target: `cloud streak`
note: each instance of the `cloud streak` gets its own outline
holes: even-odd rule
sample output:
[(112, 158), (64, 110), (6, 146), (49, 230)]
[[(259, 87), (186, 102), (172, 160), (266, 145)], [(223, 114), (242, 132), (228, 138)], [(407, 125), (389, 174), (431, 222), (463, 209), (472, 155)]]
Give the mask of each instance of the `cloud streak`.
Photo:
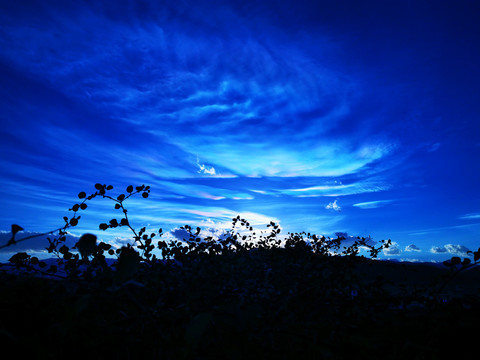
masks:
[(378, 200), (376, 201), (372, 201), (364, 202), (353, 204), (353, 206), (363, 209), (373, 209), (378, 208), (384, 206), (393, 202), (393, 200)]

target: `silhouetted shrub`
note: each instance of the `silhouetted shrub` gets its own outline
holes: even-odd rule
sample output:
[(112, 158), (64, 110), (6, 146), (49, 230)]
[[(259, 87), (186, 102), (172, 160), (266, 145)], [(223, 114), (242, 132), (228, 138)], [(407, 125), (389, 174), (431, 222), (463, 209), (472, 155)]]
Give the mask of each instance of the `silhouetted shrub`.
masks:
[[(468, 329), (476, 325), (479, 313), (478, 297), (441, 301), (440, 296), (452, 279), (460, 277), (479, 262), (479, 252), (474, 252), (474, 260), (454, 258), (445, 263), (445, 271), (435, 270), (440, 279), (428, 287), (417, 286), (410, 280), (419, 274), (414, 271), (403, 285), (394, 278), (408, 265), (372, 260), (392, 243), (388, 240), (374, 247), (364, 238), (359, 238), (349, 247), (342, 247), (343, 237), (327, 238), (308, 233), (291, 233), (281, 242), (279, 225), (271, 222), (263, 232), (257, 233), (246, 219), (232, 218), (232, 227), (217, 239), (200, 237), (201, 229), (183, 226), (186, 238), (182, 240), (164, 240), (162, 230), (150, 232), (144, 227), (137, 231), (131, 224), (125, 202), (136, 193), (147, 199), (151, 187), (128, 185), (125, 194), (109, 195), (113, 187), (96, 183), (94, 193), (79, 192), (79, 201), (69, 209), (71, 216), (66, 216), (57, 236), (49, 238), (46, 250), (57, 258), (55, 262), (43, 261), (20, 251), (9, 260), (21, 273), (0, 270), (0, 336), (5, 339), (4, 352), (13, 349), (22, 354), (44, 358), (68, 356), (72, 354), (108, 358), (142, 357), (168, 359), (232, 359), (255, 358), (271, 359), (314, 358), (346, 359), (354, 355), (358, 358), (440, 358), (453, 328), (467, 340), (472, 336)], [(99, 229), (107, 231), (111, 228), (126, 227), (133, 233), (132, 243), (117, 249), (85, 233), (71, 250), (65, 243), (67, 229), (77, 225), (89, 201), (97, 197), (108, 198), (121, 216), (99, 224)], [(22, 228), (16, 224), (12, 229), (12, 239), (6, 247), (29, 238), (15, 240), (15, 235)], [(359, 256), (361, 247), (369, 251), (369, 257)], [(153, 251), (162, 253), (158, 259)]]

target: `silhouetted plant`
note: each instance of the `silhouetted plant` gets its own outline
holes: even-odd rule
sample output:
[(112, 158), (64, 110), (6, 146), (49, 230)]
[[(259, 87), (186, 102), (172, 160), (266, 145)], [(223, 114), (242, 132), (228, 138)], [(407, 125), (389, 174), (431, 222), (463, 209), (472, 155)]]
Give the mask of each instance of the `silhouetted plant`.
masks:
[[(49, 238), (47, 252), (56, 255), (57, 263), (51, 265), (21, 251), (9, 260), (20, 269), (52, 276), (63, 281), (40, 277), (18, 276), (0, 271), (0, 309), (15, 309), (0, 316), (0, 334), (6, 334), (17, 349), (26, 338), (41, 356), (60, 357), (83, 352), (105, 357), (192, 358), (346, 358), (353, 347), (359, 358), (386, 358), (392, 348), (397, 358), (423, 357), (432, 358), (440, 355), (440, 346), (453, 325), (458, 332), (476, 322), (477, 308), (465, 314), (454, 304), (441, 304), (426, 312), (419, 312), (411, 305), (423, 301), (422, 294), (406, 294), (412, 298), (401, 299), (388, 288), (388, 279), (376, 274), (380, 261), (373, 261), (381, 251), (391, 246), (391, 240), (383, 241), (374, 247), (368, 239), (359, 237), (349, 246), (344, 246), (345, 237), (340, 234), (333, 238), (307, 233), (288, 233), (284, 240), (280, 238), (280, 226), (271, 221), (265, 230), (254, 229), (248, 221), (238, 216), (232, 219), (232, 225), (220, 238), (202, 237), (200, 227), (182, 226), (186, 238), (166, 240), (161, 229), (157, 232), (150, 232), (144, 227), (137, 231), (130, 218), (125, 202), (136, 193), (148, 199), (150, 187), (129, 185), (124, 193), (114, 196), (109, 193), (114, 187), (97, 183), (91, 196), (84, 192), (78, 194), (79, 201), (71, 207), (62, 227), (47, 234), (58, 231), (58, 236)], [(99, 224), (100, 231), (124, 226), (133, 233), (131, 243), (117, 249), (106, 243), (97, 241), (95, 234), (83, 234), (71, 250), (66, 244), (67, 229), (77, 226), (87, 202), (97, 197), (108, 198), (120, 213), (118, 217)], [(479, 250), (474, 254), (474, 260), (455, 258), (446, 263), (454, 276), (479, 263)], [(12, 239), (4, 246), (12, 246), (29, 238), (15, 239), (22, 227), (15, 225), (12, 229)], [(25, 324), (44, 324), (41, 335), (32, 336)], [(106, 256), (117, 257), (113, 265), (109, 267)], [(361, 248), (368, 252), (368, 257), (360, 256)], [(161, 259), (157, 258), (153, 251), (161, 252)], [(400, 306), (406, 300), (410, 306)]]

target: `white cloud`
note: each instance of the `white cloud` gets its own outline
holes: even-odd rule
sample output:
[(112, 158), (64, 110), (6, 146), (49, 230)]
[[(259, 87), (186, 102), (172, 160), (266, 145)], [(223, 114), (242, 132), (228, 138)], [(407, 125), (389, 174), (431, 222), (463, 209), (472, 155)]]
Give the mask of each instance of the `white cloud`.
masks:
[(383, 254), (387, 256), (395, 255), (399, 255), (402, 252), (398, 243), (394, 242), (393, 241), (389, 247), (390, 248), (383, 249)]
[(469, 251), (470, 250), (466, 247), (462, 245), (456, 244), (458, 245), (450, 244), (446, 244), (445, 246), (441, 247), (433, 246), (430, 251), (430, 252), (435, 253), (447, 253), (458, 256), (468, 256), (467, 251)]
[(339, 212), (341, 211), (341, 207), (337, 204), (337, 200), (333, 201), (335, 202), (330, 202), (329, 204), (325, 206), (325, 209), (332, 210)]
[(362, 209), (371, 209), (380, 207), (392, 202), (394, 201), (392, 200), (380, 200), (376, 201), (372, 201), (359, 203), (357, 203), (352, 206), (358, 207)]
[(411, 245), (406, 246), (405, 251), (408, 252), (414, 252), (412, 251), (418, 252), (422, 250), (415, 245), (413, 244), (409, 244)]
[(383, 184), (370, 182), (357, 182), (359, 183), (346, 184), (329, 184), (303, 188), (290, 189), (278, 190), (280, 193), (298, 197), (313, 197), (328, 196), (332, 197), (337, 196), (342, 196), (358, 194), (370, 192), (378, 192), (388, 190), (388, 186)]
[(458, 245), (449, 244), (445, 245), (445, 249), (446, 249), (448, 253), (455, 255), (462, 256), (468, 256), (467, 251), (469, 251), (470, 250), (466, 247), (462, 245)]
[(196, 162), (198, 167), (199, 167), (198, 173), (204, 174), (215, 175), (216, 175), (216, 172), (214, 167), (207, 167), (206, 165), (202, 164), (199, 163), (199, 160), (197, 156), (197, 162)]
[(480, 213), (469, 213), (471, 214), (466, 214), (459, 217), (459, 219), (468, 220), (475, 220), (480, 219)]
[(447, 249), (444, 247), (431, 246), (433, 247), (430, 250), (430, 252), (435, 253), (443, 253), (447, 252)]

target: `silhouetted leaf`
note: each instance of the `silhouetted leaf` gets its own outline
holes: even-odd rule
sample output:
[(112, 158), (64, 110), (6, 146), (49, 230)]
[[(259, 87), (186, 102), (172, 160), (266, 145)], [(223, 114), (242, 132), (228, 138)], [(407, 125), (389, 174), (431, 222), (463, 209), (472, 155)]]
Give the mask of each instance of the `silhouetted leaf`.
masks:
[(11, 227), (11, 231), (14, 236), (17, 232), (25, 230), (22, 227), (16, 224), (12, 224)]
[(96, 189), (99, 190), (103, 188), (102, 184), (98, 183), (96, 183), (95, 186)]
[(111, 185), (109, 185), (105, 188), (108, 190), (112, 190), (113, 188), (113, 186)]
[(74, 212), (78, 211), (78, 210), (80, 206), (79, 204), (74, 204), (76, 205), (73, 205), (72, 209)]
[(81, 199), (85, 198), (86, 197), (86, 193), (85, 192), (81, 192), (78, 194), (78, 198)]
[(78, 218), (71, 218), (70, 221), (70, 225), (72, 226), (76, 226), (78, 223)]
[(69, 250), (69, 248), (65, 245), (63, 245), (59, 250), (60, 253), (63, 254), (67, 253)]
[(96, 242), (97, 238), (96, 236), (92, 234), (86, 233), (81, 236), (79, 240), (75, 245), (84, 260), (88, 258), (88, 256), (92, 255), (94, 254), (97, 247), (97, 246)]
[(82, 203), (81, 205), (80, 203), (80, 207), (83, 211), (84, 210), (87, 208), (87, 204), (86, 203)]
[(124, 200), (125, 196), (124, 194), (120, 194), (117, 198), (117, 200), (122, 201)]
[(143, 192), (142, 195), (143, 198), (148, 198), (149, 194), (147, 192)]
[(121, 207), (121, 205), (117, 203), (116, 203), (114, 207), (116, 208), (114, 209), (120, 209)]
[(133, 187), (134, 186), (130, 185), (126, 188), (126, 190), (128, 193), (132, 193), (133, 191)]
[(99, 249), (100, 247), (101, 249), (106, 251), (110, 249), (111, 247), (111, 245), (103, 242), (100, 242), (98, 245)]
[(452, 265), (457, 265), (461, 263), (461, 258), (459, 257), (452, 257), (451, 260)]
[(101, 223), (99, 226), (100, 231), (101, 230), (105, 230), (109, 228), (109, 225), (105, 223)]
[(9, 260), (9, 262), (11, 262), (15, 264), (21, 264), (27, 261), (30, 257), (26, 252), (19, 252), (11, 257)]
[(120, 222), (121, 225), (128, 225), (128, 220), (126, 218), (122, 218)]

